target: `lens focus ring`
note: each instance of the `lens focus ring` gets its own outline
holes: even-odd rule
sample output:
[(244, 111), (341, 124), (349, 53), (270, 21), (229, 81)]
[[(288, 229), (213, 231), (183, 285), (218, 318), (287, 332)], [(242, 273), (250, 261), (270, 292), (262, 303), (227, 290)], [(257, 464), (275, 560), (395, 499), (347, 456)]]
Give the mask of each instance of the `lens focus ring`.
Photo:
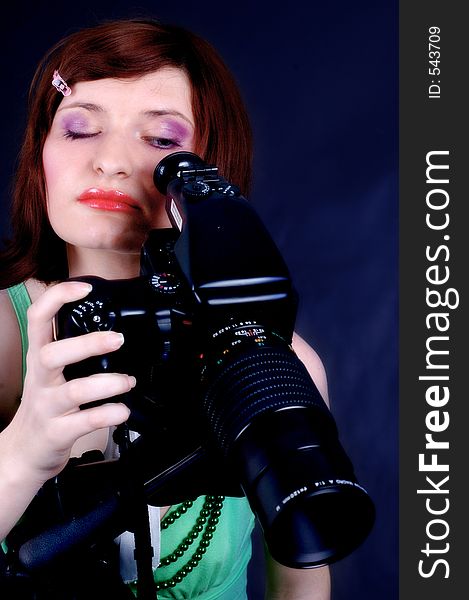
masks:
[(219, 447), (225, 455), (229, 453), (232, 444), (247, 425), (259, 415), (267, 411), (273, 411), (295, 406), (308, 406), (327, 411), (327, 408), (304, 366), (294, 353), (287, 348), (262, 348), (243, 353), (234, 358), (213, 381), (208, 390), (203, 401), (204, 410), (210, 421), (210, 429), (214, 434)]

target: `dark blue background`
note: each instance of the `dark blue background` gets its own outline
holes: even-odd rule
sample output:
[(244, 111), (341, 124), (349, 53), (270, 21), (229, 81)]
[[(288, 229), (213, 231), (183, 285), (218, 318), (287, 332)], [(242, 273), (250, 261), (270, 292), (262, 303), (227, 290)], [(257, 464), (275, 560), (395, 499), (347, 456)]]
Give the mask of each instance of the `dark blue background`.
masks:
[[(275, 5), (265, 2), (178, 2), (78, 2), (18, 3), (3, 11), (0, 47), (2, 86), (2, 155), (0, 178), (2, 234), (7, 232), (8, 187), (22, 133), (27, 88), (38, 59), (60, 36), (102, 18), (126, 16), (151, 16), (186, 26), (208, 39), (220, 52), (238, 80), (252, 119), (255, 138), (254, 186), (251, 198), (288, 261), (301, 301), (296, 330), (319, 352), (327, 371), (332, 409), (338, 424), (342, 442), (353, 461), (359, 481), (368, 489), (377, 506), (377, 522), (371, 535), (359, 549), (333, 567), (333, 600), (390, 600), (398, 597), (397, 548), (398, 499), (397, 452), (398, 391), (397, 386), (397, 104), (398, 98), (397, 1), (382, 2), (337, 0), (330, 3), (301, 2)], [(253, 568), (252, 600), (262, 599), (257, 569)], [(256, 545), (255, 566), (259, 561), (260, 541)]]

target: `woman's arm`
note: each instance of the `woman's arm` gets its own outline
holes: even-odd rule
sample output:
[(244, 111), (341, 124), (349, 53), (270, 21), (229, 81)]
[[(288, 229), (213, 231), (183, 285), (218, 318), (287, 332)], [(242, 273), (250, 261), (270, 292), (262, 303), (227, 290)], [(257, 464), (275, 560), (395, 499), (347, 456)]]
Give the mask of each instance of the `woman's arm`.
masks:
[(303, 362), (322, 397), (327, 405), (329, 406), (329, 402), (328, 393), (326, 373), (322, 362), (315, 350), (302, 338), (298, 334), (294, 333), (293, 336), (292, 346), (299, 359)]
[(267, 569), (267, 583), (265, 596), (266, 600), (330, 600), (330, 593), (331, 585), (329, 567), (322, 567), (311, 569), (295, 569), (283, 566), (267, 555), (266, 561)]
[[(267, 554), (266, 559), (267, 573), (266, 600), (329, 600), (331, 585), (329, 567), (324, 567), (309, 569), (293, 569), (280, 564)], [(298, 335), (294, 334), (292, 346), (297, 355), (306, 367), (309, 373), (325, 402), (329, 405), (327, 387), (327, 381), (324, 367), (317, 353)]]
[[(120, 336), (114, 332), (97, 332), (70, 339), (53, 341), (52, 321), (56, 313), (64, 303), (78, 300), (86, 296), (90, 289), (78, 282), (66, 282), (51, 287), (32, 304), (28, 312), (28, 330), (29, 348), (27, 358), (27, 370), (21, 402), (12, 420), (0, 434), (0, 540), (5, 537), (21, 516), (38, 490), (46, 481), (59, 473), (67, 463), (72, 447), (79, 438), (92, 432), (124, 422), (129, 416), (129, 409), (121, 403), (109, 403), (86, 410), (80, 410), (80, 404), (108, 398), (130, 391), (136, 381), (124, 374), (99, 374), (66, 382), (62, 373), (64, 366), (92, 356), (106, 353), (117, 349), (122, 343)], [(14, 386), (8, 379), (8, 373), (2, 372), (6, 386), (0, 381), (1, 398), (7, 409), (10, 402), (8, 396), (14, 392)], [(2, 339), (0, 354), (6, 356), (8, 352), (7, 339)], [(5, 312), (0, 318), (7, 317)]]
[(0, 329), (1, 333), (0, 338), (0, 431), (6, 427), (13, 417), (18, 407), (21, 395), (22, 381), (22, 353), (20, 332), (16, 316), (8, 294), (6, 290), (0, 290)]

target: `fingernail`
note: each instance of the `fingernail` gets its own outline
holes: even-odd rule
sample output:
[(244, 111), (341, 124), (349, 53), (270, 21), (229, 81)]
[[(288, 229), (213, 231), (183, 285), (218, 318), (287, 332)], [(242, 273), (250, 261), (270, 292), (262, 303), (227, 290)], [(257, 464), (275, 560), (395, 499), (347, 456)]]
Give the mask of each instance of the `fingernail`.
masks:
[(129, 376), (129, 383), (131, 388), (134, 388), (136, 385), (136, 378), (133, 376)]
[(110, 340), (112, 347), (117, 348), (121, 347), (123, 345), (124, 341), (124, 337), (122, 333), (111, 331), (113, 332), (109, 332), (110, 336)]
[(90, 293), (93, 288), (93, 287), (90, 283), (84, 282), (73, 282), (75, 285), (79, 287), (79, 289), (83, 290), (83, 293)]

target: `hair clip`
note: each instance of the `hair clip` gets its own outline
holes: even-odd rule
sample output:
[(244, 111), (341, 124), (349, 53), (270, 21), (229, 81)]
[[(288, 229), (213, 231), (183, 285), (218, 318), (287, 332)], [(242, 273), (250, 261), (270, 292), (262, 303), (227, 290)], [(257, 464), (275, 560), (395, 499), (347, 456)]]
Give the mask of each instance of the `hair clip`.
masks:
[(65, 96), (69, 96), (70, 95), (72, 90), (71, 89), (64, 80), (59, 73), (58, 70), (55, 70), (53, 75), (52, 84), (55, 88)]

